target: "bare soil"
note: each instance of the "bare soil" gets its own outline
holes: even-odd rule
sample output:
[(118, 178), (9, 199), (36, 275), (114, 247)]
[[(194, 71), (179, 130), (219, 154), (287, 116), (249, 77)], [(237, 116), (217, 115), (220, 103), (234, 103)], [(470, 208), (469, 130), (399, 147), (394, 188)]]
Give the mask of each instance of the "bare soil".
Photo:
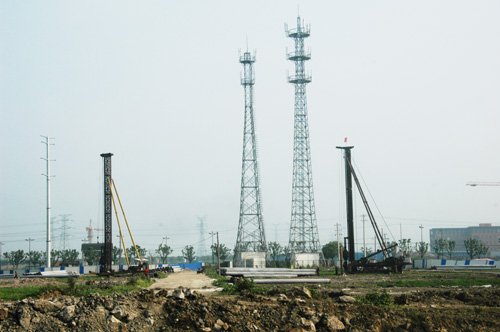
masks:
[[(0, 331), (294, 331), (438, 331), (442, 332), (461, 331), (500, 331), (500, 287), (494, 284), (490, 287), (467, 286), (463, 287), (438, 285), (430, 287), (393, 287), (390, 283), (420, 276), (411, 273), (400, 275), (359, 275), (333, 278), (332, 284), (320, 286), (307, 285), (271, 287), (263, 296), (244, 291), (238, 295), (202, 294), (191, 289), (211, 289), (210, 278), (194, 272), (171, 274), (165, 279), (158, 280), (152, 287), (124, 295), (120, 294), (105, 296), (94, 294), (80, 298), (49, 294), (40, 299), (26, 299), (21, 301), (0, 303)], [(374, 284), (381, 281), (390, 282), (384, 287), (395, 304), (388, 306), (350, 302), (378, 289)], [(444, 274), (443, 280), (458, 278), (474, 278), (478, 275), (472, 272), (468, 274)], [(429, 275), (422, 274), (421, 279), (425, 280)], [(17, 287), (11, 283), (6, 287)]]
[(147, 289), (157, 290), (164, 289), (171, 290), (179, 288), (190, 289), (195, 291), (204, 293), (213, 292), (221, 288), (218, 288), (212, 285), (214, 280), (202, 273), (197, 273), (197, 271), (185, 270), (177, 273), (170, 274), (167, 278), (159, 279), (152, 285)]

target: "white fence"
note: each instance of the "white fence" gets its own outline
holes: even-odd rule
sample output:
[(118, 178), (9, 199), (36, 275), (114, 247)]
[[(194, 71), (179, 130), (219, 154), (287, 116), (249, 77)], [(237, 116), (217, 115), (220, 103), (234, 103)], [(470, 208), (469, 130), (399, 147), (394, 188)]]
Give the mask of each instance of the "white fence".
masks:
[(432, 268), (439, 269), (497, 269), (500, 262), (491, 260), (458, 260), (436, 259), (415, 259), (412, 264), (413, 268), (418, 269), (430, 269)]

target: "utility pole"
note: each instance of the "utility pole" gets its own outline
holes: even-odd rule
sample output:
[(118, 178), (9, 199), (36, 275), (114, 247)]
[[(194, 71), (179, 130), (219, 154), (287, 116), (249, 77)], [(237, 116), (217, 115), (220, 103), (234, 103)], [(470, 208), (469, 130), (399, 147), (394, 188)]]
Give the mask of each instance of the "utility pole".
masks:
[(0, 270), (2, 270), (1, 264), (2, 254), (2, 246), (5, 244), (2, 242), (0, 242)]
[(421, 230), (421, 242), (423, 242), (423, 230), (424, 226), (423, 228), (422, 223), (419, 227)]
[(31, 242), (35, 240), (33, 239), (30, 237), (27, 239), (24, 240), (29, 242), (29, 268), (28, 268), (30, 271), (31, 267)]
[(50, 143), (51, 137), (47, 136), (40, 136), (47, 140), (41, 142), (46, 145), (46, 158), (41, 157), (41, 159), (46, 160), (47, 165), (46, 168), (46, 174), (41, 174), (46, 177), (47, 187), (47, 215), (46, 219), (47, 225), (46, 254), (47, 258), (46, 264), (47, 268), (51, 268), (51, 222), (50, 224), (51, 219), (51, 215), (50, 192), (50, 181), (51, 177), (50, 170), (50, 162), (55, 160), (50, 160), (50, 145), (55, 145), (54, 143)]
[[(162, 241), (165, 240), (165, 246), (168, 247), (168, 241), (169, 237), (165, 236), (166, 237), (163, 237)], [(167, 256), (167, 260), (166, 264), (168, 264), (168, 254)]]
[(219, 276), (221, 272), (220, 269), (220, 250), (219, 239), (219, 235), (217, 231), (217, 251), (218, 267), (218, 272)]
[(337, 244), (337, 248), (338, 252), (337, 253), (338, 259), (338, 263), (340, 266), (341, 270), (341, 274), (343, 274), (343, 268), (341, 250), (339, 236), (339, 226), (340, 226), (337, 222), (336, 226)]
[(402, 243), (402, 225), (400, 222), (400, 240)]
[(212, 232), (209, 233), (212, 237), (211, 254), (212, 252), (212, 264), (215, 265), (214, 258), (213, 247), (214, 241), (213, 237), (216, 233), (212, 231)]
[(363, 214), (362, 216), (363, 228), (363, 241), (364, 257), (366, 257), (367, 256), (366, 243), (365, 225), (365, 219), (366, 215)]

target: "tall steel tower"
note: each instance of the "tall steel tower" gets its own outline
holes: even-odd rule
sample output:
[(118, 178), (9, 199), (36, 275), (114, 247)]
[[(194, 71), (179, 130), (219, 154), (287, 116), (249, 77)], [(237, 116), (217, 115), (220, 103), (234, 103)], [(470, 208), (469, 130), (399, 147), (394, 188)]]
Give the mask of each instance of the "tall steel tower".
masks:
[(255, 61), (255, 55), (247, 51), (240, 57), (240, 63), (242, 63), (244, 68), (243, 76), (241, 79), (241, 83), (244, 88), (245, 100), (245, 111), (243, 145), (240, 209), (238, 232), (234, 258), (235, 266), (245, 266), (247, 260), (253, 260), (253, 266), (265, 267), (265, 263), (267, 252), (267, 246), (261, 208), (261, 198), (259, 180), (259, 171), (257, 161), (257, 150), (255, 132), (255, 126), (253, 106), (253, 87), (255, 82), (254, 77), (253, 65)]
[(205, 238), (207, 234), (205, 234), (204, 224), (207, 219), (207, 216), (202, 216), (204, 217), (197, 216), (199, 222), (200, 230), (199, 240), (198, 244), (197, 255), (199, 257), (205, 256), (207, 255), (206, 250)]
[(293, 61), (295, 65), (295, 75), (288, 76), (288, 82), (295, 86), (294, 136), (293, 165), (292, 202), (291, 223), (290, 230), (289, 245), (291, 252), (295, 254), (304, 253), (321, 253), (316, 219), (314, 198), (310, 150), (306, 92), (306, 84), (311, 83), (311, 76), (305, 73), (305, 62), (311, 58), (310, 52), (304, 51), (304, 39), (310, 36), (310, 26), (304, 26), (299, 16), (297, 19), (297, 27), (289, 30), (286, 24), (285, 28), (287, 36), (295, 41), (295, 50), (287, 54), (288, 60)]
[(112, 180), (112, 176), (111, 157), (114, 155), (111, 153), (104, 153), (100, 155), (102, 156), (104, 163), (103, 171), (104, 177), (104, 226), (105, 234), (104, 251), (101, 255), (100, 265), (102, 265), (101, 272), (111, 272), (112, 264), (112, 195), (110, 181)]

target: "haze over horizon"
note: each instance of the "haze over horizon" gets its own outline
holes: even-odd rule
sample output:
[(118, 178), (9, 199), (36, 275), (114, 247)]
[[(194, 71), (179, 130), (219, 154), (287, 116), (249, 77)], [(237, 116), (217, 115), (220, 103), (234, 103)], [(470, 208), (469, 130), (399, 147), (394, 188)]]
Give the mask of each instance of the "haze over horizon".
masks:
[[(113, 152), (112, 172), (137, 244), (149, 250), (156, 249), (165, 236), (177, 257), (186, 244), (197, 246), (200, 237), (198, 216), (205, 216), (206, 245), (211, 245), (211, 231), (219, 231), (221, 243), (232, 249), (236, 241), (239, 213), (244, 102), (239, 51), (256, 51), (254, 98), (264, 222), (267, 240), (287, 245), (291, 211), (294, 90), (285, 77), (294, 71), (293, 63), (286, 60), (286, 50), (293, 50), (293, 41), (285, 36), (284, 24), (294, 28), (298, 14), (311, 28), (311, 36), (304, 41), (312, 56), (305, 66), (312, 79), (307, 91), (313, 178), (318, 226), (321, 245), (336, 239), (336, 223), (341, 223), (346, 236), (343, 160), (337, 145), (353, 144), (352, 157), (369, 195), (380, 228), (393, 233), (388, 239), (411, 238), (413, 243), (420, 241), (420, 224), (424, 227), (424, 241), (428, 241), (430, 228), (477, 226), (480, 222), (500, 226), (500, 187), (468, 187), (467, 181), (500, 182), (499, 168), (500, 116), (500, 4), (496, 1), (421, 1), (413, 3), (393, 1), (360, 2), (328, 1), (295, 2), (283, 1), (206, 1), (181, 2), (151, 1), (146, 3), (82, 1), (72, 2), (5, 1), (0, 3), (0, 224), (1, 251), (28, 250), (27, 238), (32, 237), (31, 250), (45, 250), (46, 205), (45, 150), (41, 135), (55, 137), (52, 149), (52, 217), (69, 214), (67, 238), (69, 248), (79, 249), (91, 219), (94, 227), (103, 227), (102, 196), (102, 153)], [(362, 201), (356, 196), (356, 248), (362, 247)], [(56, 221), (53, 231), (52, 248), (61, 249), (61, 221)], [(373, 243), (373, 233), (367, 226), (368, 243)], [(113, 237), (118, 232), (113, 214)]]

